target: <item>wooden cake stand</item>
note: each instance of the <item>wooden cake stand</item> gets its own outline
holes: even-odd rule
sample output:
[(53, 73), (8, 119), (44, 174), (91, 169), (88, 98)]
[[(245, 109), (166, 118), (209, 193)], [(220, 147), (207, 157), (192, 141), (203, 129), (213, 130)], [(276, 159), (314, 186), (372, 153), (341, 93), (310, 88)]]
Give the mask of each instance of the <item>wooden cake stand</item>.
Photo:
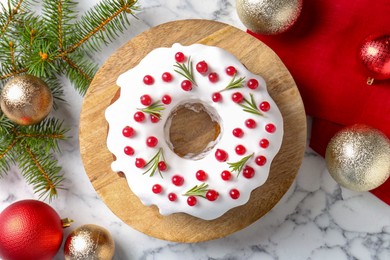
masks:
[[(153, 28), (137, 36), (116, 51), (106, 62), (97, 73), (88, 90), (82, 107), (80, 127), (80, 149), (86, 172), (93, 186), (106, 205), (122, 220), (130, 226), (150, 236), (161, 239), (179, 242), (200, 242), (223, 237), (246, 227), (270, 211), (286, 192), (295, 178), (303, 157), (306, 144), (306, 118), (302, 101), (299, 92), (291, 75), (277, 55), (269, 48), (258, 40), (238, 29), (222, 23), (204, 20), (184, 20), (163, 24)], [(230, 210), (218, 219), (207, 221), (181, 213), (164, 216), (160, 215), (156, 206), (145, 207), (129, 188), (126, 179), (113, 172), (110, 167), (113, 157), (106, 147), (106, 140), (108, 125), (104, 116), (105, 109), (109, 106), (118, 88), (116, 81), (119, 75), (137, 65), (144, 56), (154, 49), (160, 47), (170, 47), (177, 42), (187, 46), (196, 43), (221, 47), (236, 56), (250, 71), (263, 77), (267, 83), (268, 91), (277, 104), (284, 118), (284, 134), (282, 146), (280, 151), (272, 163), (270, 174), (265, 184), (252, 192), (250, 200), (247, 204)]]

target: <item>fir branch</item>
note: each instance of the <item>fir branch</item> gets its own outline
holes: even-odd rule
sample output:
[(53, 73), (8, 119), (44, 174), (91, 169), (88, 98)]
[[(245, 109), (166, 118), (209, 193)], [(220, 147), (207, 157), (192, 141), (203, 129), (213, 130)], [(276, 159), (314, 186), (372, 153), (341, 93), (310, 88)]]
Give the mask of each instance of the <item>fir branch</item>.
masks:
[(183, 76), (190, 81), (196, 86), (197, 85), (194, 78), (193, 67), (192, 60), (191, 62), (191, 57), (189, 57), (187, 63), (187, 65), (183, 63), (175, 62), (177, 63), (173, 66), (177, 68), (177, 69), (173, 70), (177, 73)]
[(233, 78), (231, 80), (225, 88), (219, 91), (220, 92), (221, 92), (233, 89), (242, 88), (244, 87), (244, 83), (245, 77), (241, 77), (237, 79), (236, 78), (236, 74), (234, 74)]
[(8, 13), (7, 18), (5, 23), (1, 25), (0, 36), (0, 37), (3, 36), (13, 20), (14, 20), (14, 17), (18, 12), (21, 7), (23, 0), (19, 0), (16, 4), (14, 8), (11, 8), (11, 3), (12, 2), (8, 1), (8, 12), (6, 12), (7, 9), (3, 7), (3, 14)]
[(263, 114), (261, 113), (254, 100), (253, 94), (251, 92), (250, 97), (250, 101), (248, 101), (245, 97), (244, 100), (243, 100), (245, 104), (240, 103), (239, 105), (242, 107), (244, 112), (246, 112), (261, 116), (263, 116)]
[(165, 106), (159, 101), (155, 101), (157, 102), (153, 102), (152, 104), (145, 108), (139, 108), (137, 109), (143, 112), (154, 116), (158, 118), (159, 119), (161, 119), (162, 115), (162, 113), (161, 113), (165, 108)]
[(228, 164), (230, 169), (231, 169), (231, 172), (237, 172), (237, 177), (239, 176), (246, 163), (250, 158), (254, 156), (254, 153), (253, 153), (249, 155), (244, 157), (240, 160), (239, 161), (230, 163), (231, 162), (226, 163)]
[(160, 175), (162, 179), (163, 177), (162, 173), (158, 166), (158, 164), (160, 161), (164, 161), (165, 163), (165, 159), (163, 154), (163, 150), (161, 147), (156, 154), (149, 160), (145, 166), (145, 167), (149, 167), (147, 169), (143, 174), (150, 172), (150, 177), (154, 176), (154, 175), (157, 170)]
[(196, 185), (185, 193), (182, 195), (187, 196), (199, 196), (205, 198), (208, 190), (208, 184), (204, 183), (203, 183), (199, 185)]

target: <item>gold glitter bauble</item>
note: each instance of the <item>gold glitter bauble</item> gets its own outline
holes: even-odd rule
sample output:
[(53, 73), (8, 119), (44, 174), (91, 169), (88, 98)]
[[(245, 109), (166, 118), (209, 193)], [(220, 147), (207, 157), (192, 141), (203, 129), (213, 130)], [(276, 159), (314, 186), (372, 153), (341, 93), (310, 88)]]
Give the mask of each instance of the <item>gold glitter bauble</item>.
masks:
[(358, 191), (366, 191), (374, 189), (384, 183), (390, 177), (390, 140), (380, 131), (365, 125), (359, 124), (344, 128), (335, 135), (328, 144), (325, 157), (328, 170), (332, 177), (341, 185), (351, 190)]
[(0, 103), (1, 109), (6, 116), (13, 122), (20, 125), (29, 125), (36, 124), (43, 120), (50, 112), (53, 105), (53, 99), (51, 91), (46, 83), (42, 80), (34, 76), (28, 75), (23, 75), (15, 77), (6, 83), (2, 90), (0, 98)]
[(238, 15), (243, 24), (250, 30), (259, 34), (279, 34), (289, 29), (296, 21), (301, 13), (302, 5), (302, 0), (236, 0), (236, 7)]
[(105, 229), (99, 226), (91, 224), (87, 224), (77, 228), (69, 234), (65, 242), (64, 249), (65, 260), (111, 260), (115, 253), (115, 244), (113, 239), (109, 232)]

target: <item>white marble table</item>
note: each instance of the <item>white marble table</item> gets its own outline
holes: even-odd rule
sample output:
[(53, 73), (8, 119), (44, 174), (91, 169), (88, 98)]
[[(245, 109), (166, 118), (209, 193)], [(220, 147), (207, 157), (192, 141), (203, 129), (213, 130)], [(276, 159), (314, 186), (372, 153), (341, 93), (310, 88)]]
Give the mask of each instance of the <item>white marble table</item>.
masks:
[[(390, 260), (390, 207), (369, 193), (356, 193), (342, 188), (329, 176), (322, 158), (308, 148), (297, 178), (291, 188), (273, 210), (252, 225), (223, 239), (196, 244), (181, 244), (158, 240), (143, 234), (126, 225), (109, 210), (96, 194), (84, 170), (80, 156), (78, 141), (78, 128), (82, 99), (64, 78), (63, 82), (68, 103), (63, 105), (55, 113), (65, 120), (65, 124), (71, 128), (71, 140), (61, 143), (63, 153), (58, 159), (62, 166), (66, 180), (58, 198), (51, 204), (62, 217), (69, 217), (75, 220), (71, 227), (75, 228), (83, 224), (91, 223), (103, 226), (109, 230), (116, 242), (116, 250), (115, 259), (272, 259), (366, 259)], [(234, 0), (147, 0), (139, 2), (143, 10), (137, 14), (138, 20), (131, 18), (132, 25), (124, 34), (94, 58), (101, 64), (120, 46), (136, 35), (149, 28), (165, 22), (181, 19), (192, 18), (210, 19), (227, 23), (245, 30), (236, 13)], [(0, 180), (0, 210), (17, 200), (37, 197), (33, 194), (32, 190), (18, 174), (18, 170), (14, 168), (6, 177)], [(79, 7), (81, 13), (99, 1), (80, 1)], [(62, 247), (55, 259), (63, 259)], [(65, 230), (65, 237), (70, 233), (71, 229)]]

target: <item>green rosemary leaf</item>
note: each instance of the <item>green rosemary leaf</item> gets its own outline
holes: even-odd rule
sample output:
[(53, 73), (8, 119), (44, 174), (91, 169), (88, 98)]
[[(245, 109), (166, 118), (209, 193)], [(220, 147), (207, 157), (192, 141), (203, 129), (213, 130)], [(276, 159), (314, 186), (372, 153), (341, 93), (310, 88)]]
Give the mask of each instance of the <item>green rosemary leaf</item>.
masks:
[(235, 73), (232, 79), (225, 88), (218, 92), (222, 92), (228, 90), (240, 88), (243, 88), (244, 86), (245, 77), (241, 77), (237, 79), (236, 80), (236, 75)]
[(256, 115), (263, 116), (263, 115), (258, 108), (256, 104), (254, 99), (253, 94), (250, 94), (250, 101), (248, 101), (245, 97), (244, 100), (243, 100), (245, 104), (240, 103), (239, 105), (242, 107), (243, 107), (243, 111), (251, 113)]
[(206, 194), (208, 190), (208, 184), (204, 183), (203, 183), (199, 185), (196, 185), (185, 193), (182, 195), (187, 196), (199, 196), (205, 198)]
[(160, 119), (161, 119), (162, 113), (161, 113), (165, 108), (165, 106), (159, 101), (157, 101), (145, 108), (140, 109), (137, 109), (143, 112), (154, 116)]
[(157, 170), (162, 179), (163, 177), (162, 173), (158, 166), (159, 162), (162, 161), (166, 162), (165, 161), (162, 148), (160, 148), (158, 152), (149, 160), (145, 166), (147, 169), (143, 174), (150, 172), (150, 177), (154, 176), (154, 175)]
[(249, 155), (236, 162), (229, 162), (227, 163), (232, 172), (237, 172), (237, 177), (239, 176), (246, 163), (254, 154), (255, 153), (253, 153)]
[(186, 64), (178, 63), (178, 62), (173, 66), (177, 68), (174, 71), (183, 76), (193, 83), (195, 86), (197, 85), (194, 78), (192, 60), (191, 62), (191, 58), (189, 57), (187, 62), (187, 66)]

